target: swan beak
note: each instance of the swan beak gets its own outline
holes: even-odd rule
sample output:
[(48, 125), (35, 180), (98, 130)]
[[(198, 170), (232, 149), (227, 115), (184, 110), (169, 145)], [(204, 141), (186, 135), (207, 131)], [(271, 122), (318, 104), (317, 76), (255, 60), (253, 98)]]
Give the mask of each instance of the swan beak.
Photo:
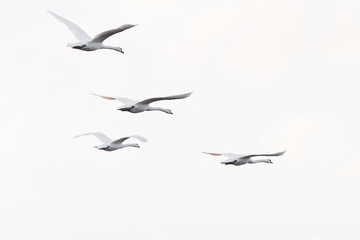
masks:
[(123, 54), (125, 53), (121, 50), (120, 52)]

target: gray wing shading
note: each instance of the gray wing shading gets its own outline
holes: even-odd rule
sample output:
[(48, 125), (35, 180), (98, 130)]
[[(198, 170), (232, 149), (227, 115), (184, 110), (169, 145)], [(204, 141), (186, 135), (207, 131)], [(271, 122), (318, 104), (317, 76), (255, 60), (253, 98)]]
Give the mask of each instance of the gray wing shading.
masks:
[(187, 93), (178, 95), (169, 96), (165, 97), (159, 97), (147, 99), (140, 102), (138, 103), (141, 104), (149, 104), (156, 101), (165, 100), (170, 100), (181, 99), (189, 97), (192, 93), (193, 92), (191, 92)]
[(121, 102), (126, 105), (133, 105), (137, 103), (137, 101), (127, 98), (121, 97), (111, 97), (100, 95), (93, 93), (92, 93), (93, 95), (98, 96), (105, 99), (110, 100), (116, 100)]
[(97, 138), (104, 144), (109, 144), (114, 141), (108, 137), (104, 134), (100, 132), (93, 132), (91, 133), (82, 134), (74, 137), (76, 138), (82, 136), (91, 135), (95, 136)]
[(114, 29), (108, 30), (99, 34), (97, 34), (91, 42), (101, 43), (102, 42), (109, 37), (115, 34), (123, 31), (133, 27), (137, 25), (127, 24), (126, 24)]
[(66, 19), (48, 10), (48, 12), (61, 22), (65, 24), (71, 31), (74, 35), (79, 41), (90, 41), (92, 38), (83, 30), (77, 25)]
[(270, 154), (257, 154), (245, 155), (242, 157), (250, 157), (265, 156), (279, 156), (283, 155), (286, 151), (285, 149), (284, 151)]
[(230, 158), (228, 159), (227, 159), (223, 161), (219, 162), (223, 164), (235, 163), (237, 160), (238, 159)]
[(137, 135), (132, 135), (130, 136), (121, 138), (113, 142), (113, 144), (120, 144), (124, 142), (126, 140), (130, 138), (135, 138), (141, 141), (142, 142), (147, 142), (147, 139), (141, 136)]

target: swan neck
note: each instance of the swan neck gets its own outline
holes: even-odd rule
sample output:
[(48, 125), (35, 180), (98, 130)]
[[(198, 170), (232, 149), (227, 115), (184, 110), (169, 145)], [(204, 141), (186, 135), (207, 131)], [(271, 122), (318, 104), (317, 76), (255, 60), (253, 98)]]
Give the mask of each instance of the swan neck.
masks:
[(251, 160), (250, 163), (258, 163), (262, 162), (266, 163), (270, 163), (272, 161), (269, 159), (257, 159), (255, 160)]
[(119, 52), (123, 52), (121, 48), (119, 47), (104, 45), (103, 44), (101, 48), (103, 49), (107, 49), (114, 50)]
[(161, 111), (166, 113), (170, 113), (171, 112), (170, 109), (166, 109), (158, 107), (153, 107), (149, 106), (148, 111)]
[(123, 148), (126, 147), (138, 147), (138, 144), (134, 143), (130, 143), (128, 144), (123, 144), (122, 148), (123, 146)]

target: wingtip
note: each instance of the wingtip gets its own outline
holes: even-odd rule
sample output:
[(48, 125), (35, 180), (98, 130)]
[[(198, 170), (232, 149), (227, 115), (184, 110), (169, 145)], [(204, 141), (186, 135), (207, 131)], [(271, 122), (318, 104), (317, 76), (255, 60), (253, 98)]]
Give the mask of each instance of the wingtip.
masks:
[(47, 8), (46, 12), (54, 16), (57, 16), (57, 14), (56, 14), (50, 10), (48, 9)]
[(204, 153), (214, 156), (221, 156), (222, 154), (217, 153), (203, 152)]
[(93, 95), (100, 97), (104, 99), (111, 100), (115, 100), (115, 98), (101, 95), (94, 93), (90, 93)]
[(142, 136), (138, 135), (133, 135), (129, 136), (129, 138), (132, 137), (137, 139), (142, 142), (148, 142), (148, 139)]
[(213, 155), (213, 153), (207, 152), (203, 152), (201, 153), (206, 154)]

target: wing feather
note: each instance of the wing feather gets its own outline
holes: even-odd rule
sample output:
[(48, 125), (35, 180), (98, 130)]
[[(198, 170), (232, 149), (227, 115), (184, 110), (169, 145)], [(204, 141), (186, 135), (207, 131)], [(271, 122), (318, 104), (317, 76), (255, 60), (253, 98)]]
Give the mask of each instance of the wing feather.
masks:
[(287, 151), (285, 150), (280, 152), (269, 154), (257, 154), (245, 155), (242, 157), (247, 157), (251, 158), (249, 157), (265, 156), (280, 156), (282, 155)]
[(135, 138), (141, 141), (142, 142), (147, 142), (147, 139), (141, 136), (137, 135), (132, 135), (130, 136), (121, 138), (113, 142), (113, 144), (120, 144), (124, 142), (126, 140), (130, 138)]
[(91, 133), (87, 133), (76, 136), (74, 137), (76, 138), (81, 136), (92, 135), (99, 139), (103, 144), (109, 144), (114, 141), (113, 140), (109, 138), (109, 137), (104, 134), (100, 132), (93, 132)]
[(215, 156), (225, 156), (229, 158), (234, 158), (242, 156), (242, 155), (235, 154), (231, 153), (214, 153), (204, 152), (202, 153), (209, 154)]
[(117, 28), (105, 31), (101, 33), (97, 34), (91, 42), (96, 43), (101, 43), (106, 39), (111, 36), (115, 34), (123, 31), (136, 26), (136, 25), (129, 24), (125, 24)]
[(52, 12), (48, 10), (48, 12), (61, 22), (65, 24), (79, 41), (90, 41), (92, 38), (82, 29), (79, 26), (72, 22)]
[(127, 98), (121, 97), (112, 97), (100, 95), (93, 93), (92, 93), (93, 95), (98, 96), (105, 99), (110, 100), (116, 100), (123, 103), (123, 104), (128, 105), (133, 105), (137, 103), (137, 101)]
[(165, 97), (159, 97), (147, 99), (140, 102), (138, 103), (141, 104), (149, 104), (156, 101), (165, 100), (170, 100), (181, 99), (189, 97), (192, 93), (193, 92), (189, 92), (189, 93), (182, 94), (169, 96)]

